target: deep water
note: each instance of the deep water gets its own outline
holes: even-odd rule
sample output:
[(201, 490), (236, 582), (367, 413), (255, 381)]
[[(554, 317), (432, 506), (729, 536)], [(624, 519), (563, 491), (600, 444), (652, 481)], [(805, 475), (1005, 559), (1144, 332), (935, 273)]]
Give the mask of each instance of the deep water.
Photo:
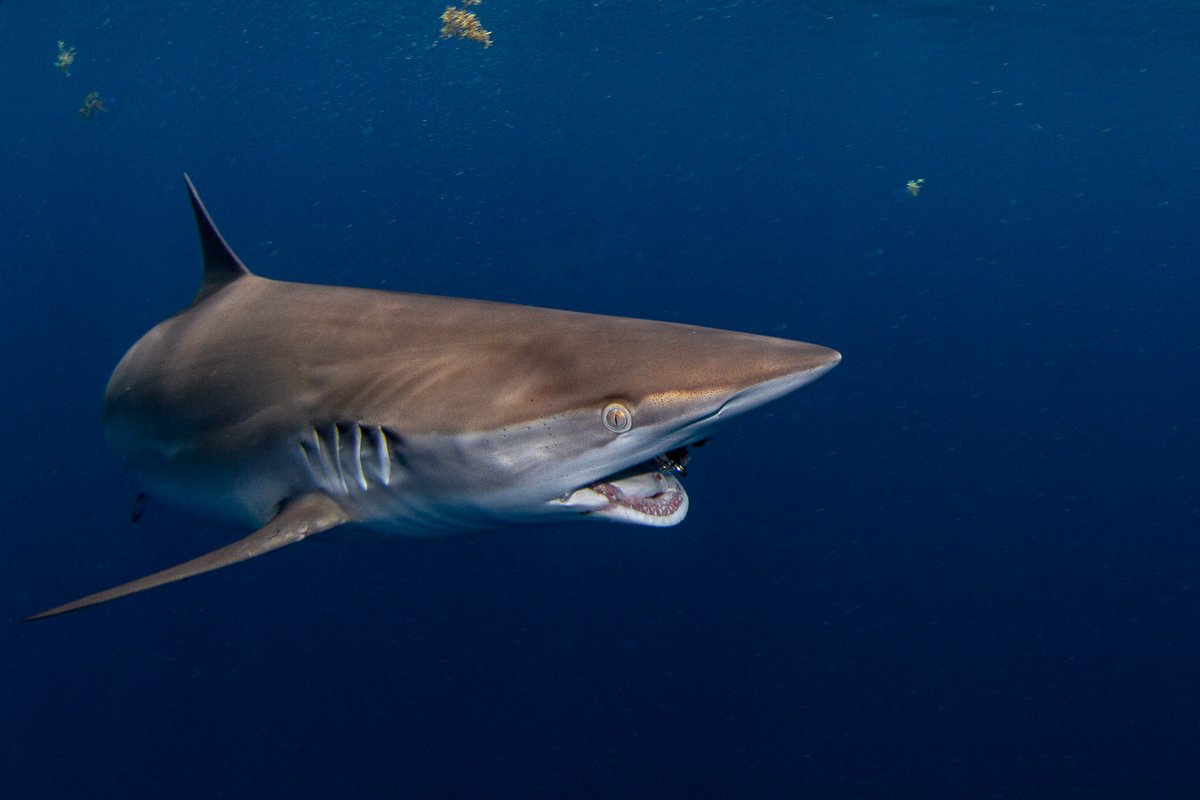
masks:
[[(438, 40), (440, 2), (328, 2), (3, 0), (0, 4), (0, 394), (3, 557), (0, 561), (0, 788), (3, 798), (528, 797), (1195, 797), (1200, 791), (1200, 367), (1200, 5), (1188, 2), (568, 2), (487, 0), (475, 9), (495, 44)], [(200, 256), (180, 173), (189, 171), (228, 239), (253, 270), (270, 277), (482, 298), (694, 323), (803, 339), (840, 349), (844, 363), (812, 386), (728, 427), (691, 464), (689, 519), (676, 529), (574, 523), (454, 540), (318, 538), (259, 560), (84, 612), (29, 625), (22, 616), (208, 551), (245, 532), (151, 501), (141, 522), (129, 523), (136, 488), (104, 446), (98, 403), (112, 365), (147, 328), (185, 305), (197, 288)], [(55, 66), (58, 39), (77, 51), (69, 76)], [(92, 90), (107, 108), (85, 120), (75, 113)]]

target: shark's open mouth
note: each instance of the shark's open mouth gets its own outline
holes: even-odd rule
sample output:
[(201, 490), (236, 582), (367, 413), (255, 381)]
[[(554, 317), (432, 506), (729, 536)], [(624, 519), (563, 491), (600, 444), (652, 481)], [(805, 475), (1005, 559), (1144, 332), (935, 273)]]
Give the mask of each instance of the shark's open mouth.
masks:
[(586, 514), (614, 521), (660, 527), (672, 526), (682, 522), (688, 512), (689, 502), (688, 497), (677, 476), (685, 474), (686, 450), (680, 449), (618, 473), (579, 489), (558, 501), (563, 505)]
[(606, 501), (606, 505), (591, 512), (617, 521), (656, 526), (670, 526), (680, 523), (686, 514), (688, 506), (688, 497), (677, 477), (660, 472), (653, 472), (595, 484), (579, 491), (595, 493)]

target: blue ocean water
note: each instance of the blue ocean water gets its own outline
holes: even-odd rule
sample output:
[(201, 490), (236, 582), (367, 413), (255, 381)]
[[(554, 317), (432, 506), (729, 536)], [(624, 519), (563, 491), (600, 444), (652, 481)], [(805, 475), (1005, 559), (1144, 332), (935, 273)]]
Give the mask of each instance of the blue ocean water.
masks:
[[(0, 335), (4, 559), (0, 560), (0, 792), (5, 797), (1194, 797), (1200, 790), (1200, 490), (1198, 486), (1200, 239), (1200, 6), (1191, 2), (630, 2), (486, 2), (474, 8), (494, 45), (437, 38), (443, 3), (5, 0), (0, 3)], [(117, 468), (100, 435), (98, 400), (113, 364), (148, 327), (187, 304), (197, 286), (200, 257), (180, 173), (193, 176), (223, 232), (251, 268), (267, 277), (465, 296), (694, 323), (804, 339), (840, 349), (844, 363), (816, 384), (727, 428), (690, 465), (690, 518), (673, 530), (610, 525), (545, 526), (457, 540), (318, 538), (257, 561), (81, 613), (27, 625), (22, 616), (213, 549), (245, 533), (153, 502), (137, 525), (128, 522), (137, 486)], [(68, 73), (55, 65), (59, 41), (76, 52)], [(93, 90), (107, 110), (76, 114)]]

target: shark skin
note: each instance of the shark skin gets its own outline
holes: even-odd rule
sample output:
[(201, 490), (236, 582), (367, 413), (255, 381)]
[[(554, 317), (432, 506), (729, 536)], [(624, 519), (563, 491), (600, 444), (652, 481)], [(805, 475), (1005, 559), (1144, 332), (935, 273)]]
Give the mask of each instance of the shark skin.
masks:
[(215, 552), (29, 617), (39, 619), (91, 606), (251, 558), (347, 522), (402, 535), (439, 536), (542, 521), (605, 520), (662, 527), (682, 522), (690, 501), (680, 482), (689, 447), (731, 418), (790, 393), (834, 368), (842, 356), (832, 349), (802, 342), (688, 325), (445, 297), (274, 281), (252, 274), (222, 238), (190, 179), (184, 175), (201, 242), (204, 267), (201, 286), (190, 306), (157, 325), (130, 348), (109, 379), (102, 406), (102, 423), (113, 451), (149, 496), (256, 530), (248, 536)]

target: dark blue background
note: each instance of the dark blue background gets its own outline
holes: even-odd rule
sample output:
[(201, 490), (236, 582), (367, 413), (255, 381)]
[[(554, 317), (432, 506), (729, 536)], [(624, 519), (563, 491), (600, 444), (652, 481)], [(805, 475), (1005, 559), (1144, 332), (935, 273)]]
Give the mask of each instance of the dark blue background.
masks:
[[(0, 477), (3, 481), (0, 652), (0, 793), (7, 797), (796, 797), (1194, 797), (1200, 789), (1200, 493), (1198, 489), (1200, 221), (1200, 5), (1174, 2), (520, 2), (488, 0), (477, 10), (496, 45), (438, 41), (440, 2), (109, 2), (6, 0), (0, 4)], [(138, 335), (188, 301), (198, 284), (198, 248), (179, 173), (187, 169), (242, 259), (267, 277), (450, 294), (688, 322), (801, 338), (841, 349), (844, 364), (812, 387), (732, 426), (693, 462), (690, 519), (675, 530), (573, 524), (454, 541), (320, 539), (249, 564), (79, 614), (29, 626), (21, 616), (212, 549), (243, 533), (155, 504), (137, 526), (127, 523), (135, 487), (104, 449), (96, 409), (109, 370)], [(109, 111), (87, 122), (74, 112), (93, 88), (109, 98)], [(79, 49), (70, 78), (53, 68), (58, 38)]]

